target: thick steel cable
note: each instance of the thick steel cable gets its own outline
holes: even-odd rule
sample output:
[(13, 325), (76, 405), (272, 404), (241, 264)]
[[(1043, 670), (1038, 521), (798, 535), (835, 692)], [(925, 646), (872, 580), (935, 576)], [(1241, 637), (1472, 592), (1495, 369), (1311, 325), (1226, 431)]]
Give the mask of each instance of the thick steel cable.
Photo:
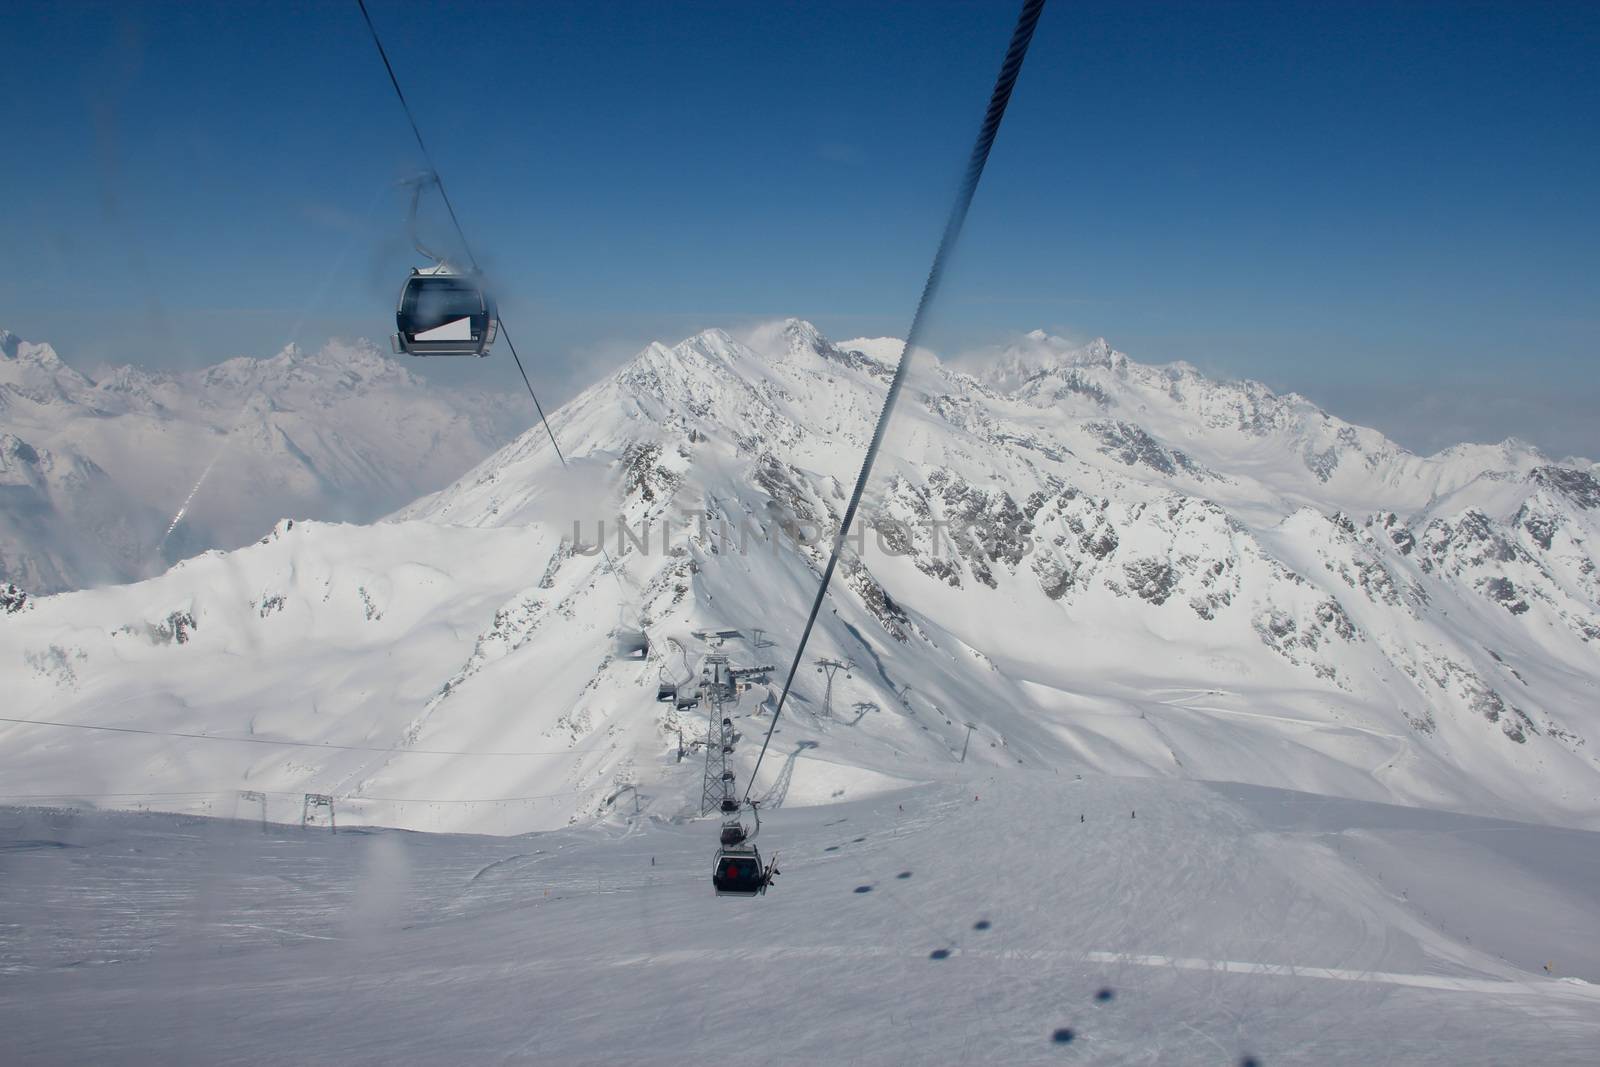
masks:
[(1046, 0), (1024, 0), (980, 130), (926, 281), (859, 474), (838, 531), (769, 728), (744, 793), (744, 802), (748, 802), (755, 780), (788, 697), (869, 478), (891, 416), (908, 371), (927, 309), (937, 290), (948, 257), (961, 232)]
[[(430, 153), (364, 0), (357, 0), (360, 10), (421, 153), (436, 181), (444, 204), (474, 272), (481, 274), (481, 269), (450, 198), (442, 176)], [(497, 308), (500, 330), (558, 458), (566, 467), (566, 461), (549, 421), (535, 392), (511, 337)]]

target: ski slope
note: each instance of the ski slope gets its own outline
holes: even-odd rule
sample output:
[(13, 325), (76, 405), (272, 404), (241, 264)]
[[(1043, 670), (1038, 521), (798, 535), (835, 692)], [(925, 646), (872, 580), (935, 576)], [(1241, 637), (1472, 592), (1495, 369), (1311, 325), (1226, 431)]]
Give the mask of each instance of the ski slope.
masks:
[(82, 1062), (337, 1063), (535, 1062), (552, 1064), (811, 1063), (1587, 1063), (1600, 1038), (1600, 843), (1593, 834), (1255, 788), (966, 766), (928, 784), (834, 805), (782, 808), (766, 817), (759, 844), (780, 853), (781, 878), (764, 899), (716, 899), (707, 885), (715, 822), (670, 823), (645, 817), (511, 838), (311, 830), (156, 814), (0, 812), (0, 1058), (9, 1064)]

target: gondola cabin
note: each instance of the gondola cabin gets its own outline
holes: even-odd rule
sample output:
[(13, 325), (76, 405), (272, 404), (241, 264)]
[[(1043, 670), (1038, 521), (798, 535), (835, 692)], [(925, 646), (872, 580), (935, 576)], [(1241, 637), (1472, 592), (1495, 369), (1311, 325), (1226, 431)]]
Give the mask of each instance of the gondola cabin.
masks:
[(494, 342), (498, 327), (495, 305), (482, 288), (479, 275), (459, 273), (442, 266), (428, 268), (414, 268), (400, 295), (397, 311), (397, 333), (392, 337), (395, 352), (418, 356), (485, 356)]
[(763, 866), (759, 851), (753, 846), (721, 848), (717, 851), (713, 873), (713, 885), (718, 896), (733, 896), (750, 897), (764, 894), (769, 882), (769, 874)]

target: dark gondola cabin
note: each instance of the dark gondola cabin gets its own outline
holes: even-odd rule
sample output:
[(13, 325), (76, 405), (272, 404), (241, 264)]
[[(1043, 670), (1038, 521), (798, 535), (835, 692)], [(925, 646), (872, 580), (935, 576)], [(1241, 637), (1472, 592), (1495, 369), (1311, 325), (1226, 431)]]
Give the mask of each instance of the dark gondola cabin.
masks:
[(415, 356), (485, 356), (494, 342), (498, 326), (494, 304), (479, 284), (477, 276), (457, 273), (442, 267), (413, 270), (402, 291), (397, 309), (397, 332), (393, 338), (394, 351)]
[(750, 896), (764, 894), (769, 880), (768, 873), (763, 867), (759, 852), (754, 847), (733, 849), (718, 849), (713, 874), (713, 883), (717, 895)]

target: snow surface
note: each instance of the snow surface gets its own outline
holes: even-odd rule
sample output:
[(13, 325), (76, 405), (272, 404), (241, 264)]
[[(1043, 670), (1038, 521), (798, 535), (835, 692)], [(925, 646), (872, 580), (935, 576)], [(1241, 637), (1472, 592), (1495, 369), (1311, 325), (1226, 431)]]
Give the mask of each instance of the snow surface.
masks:
[(772, 812), (757, 843), (780, 853), (777, 886), (759, 900), (716, 899), (707, 886), (712, 828), (642, 818), (515, 838), (258, 828), (244, 809), (238, 822), (157, 815), (0, 812), (0, 1057), (9, 1062), (403, 1063), (508, 1061), (565, 1064), (727, 1062), (755, 1056), (775, 1064), (1002, 1063), (1588, 1063), (1600, 1034), (1600, 954), (1591, 933), (1600, 919), (1600, 850), (1594, 834), (1295, 794), (1158, 779), (1130, 780), (966, 765), (929, 784), (866, 800)]
[[(1076, 350), (1036, 337), (1027, 351), (995, 364), (1008, 389), (919, 359), (869, 497), (872, 515), (972, 522), (970, 537), (912, 527), (894, 555), (869, 535), (843, 566), (807, 656), (854, 660), (825, 709), (822, 676), (805, 663), (791, 703), (793, 737), (819, 746), (762, 766), (756, 794), (816, 804), (929, 778), (964, 749), (980, 764), (1239, 782), (1590, 828), (1600, 826), (1595, 655), (1600, 645), (1600, 484), (1516, 444), (1423, 457), (1252, 383), (1215, 383), (1182, 366), (1144, 367), (1101, 342)], [(885, 364), (790, 319), (742, 341), (718, 330), (648, 350), (552, 415), (573, 463), (563, 471), (542, 432), (529, 432), (452, 485), (373, 527), (285, 522), (259, 545), (200, 556), (140, 584), (33, 599), (0, 619), (0, 661), (8, 665), (8, 717), (97, 729), (14, 723), (0, 727), (5, 794), (214, 812), (240, 789), (266, 790), (293, 815), (303, 792), (335, 793), (350, 819), (414, 829), (506, 833), (558, 827), (607, 813), (629, 785), (652, 795), (651, 814), (672, 818), (698, 812), (701, 767), (676, 755), (703, 732), (704, 714), (654, 702), (657, 682), (698, 676), (703, 628), (738, 630), (722, 650), (736, 665), (779, 667), (728, 710), (740, 732), (759, 736), (814, 589), (826, 545), (798, 549), (784, 532), (836, 523), (890, 374)], [(653, 641), (648, 660), (619, 657), (618, 635), (642, 624)], [(649, 522), (649, 551), (618, 535), (619, 513), (635, 534)], [(755, 755), (744, 745), (732, 769), (748, 783)], [(757, 531), (745, 552), (720, 522)], [(616, 570), (592, 545), (601, 518)]]
[[(1418, 457), (1299, 398), (1035, 334), (976, 377), (919, 354), (867, 502), (873, 517), (966, 525), (936, 547), (931, 526), (869, 533), (843, 562), (765, 763), (754, 764), (826, 551), (804, 533), (837, 522), (889, 378), (894, 341), (839, 346), (793, 319), (737, 338), (718, 330), (655, 346), (551, 416), (573, 463), (563, 470), (541, 431), (527, 433), (451, 485), (370, 526), (283, 520), (255, 545), (197, 556), (140, 583), (40, 597), (0, 585), (0, 803), (21, 806), (0, 820), (0, 1048), (6, 1062), (133, 1061), (156, 1049), (203, 1062), (678, 1062), (758, 1056), (786, 1063), (1011, 1062), (1586, 1062), (1597, 1041), (1597, 779), (1600, 483), (1515, 442)], [(661, 682), (692, 685), (712, 652), (754, 672), (726, 712), (737, 736), (729, 767), (763, 804), (762, 849), (781, 853), (779, 884), (760, 901), (716, 900), (707, 885), (715, 824), (699, 817), (706, 713), (655, 700)], [(307, 793), (332, 795), (341, 833), (253, 826), (299, 822)], [(854, 661), (826, 697), (815, 657)], [(629, 658), (630, 632), (644, 629), (648, 655)], [(610, 559), (592, 547), (602, 518)]]

